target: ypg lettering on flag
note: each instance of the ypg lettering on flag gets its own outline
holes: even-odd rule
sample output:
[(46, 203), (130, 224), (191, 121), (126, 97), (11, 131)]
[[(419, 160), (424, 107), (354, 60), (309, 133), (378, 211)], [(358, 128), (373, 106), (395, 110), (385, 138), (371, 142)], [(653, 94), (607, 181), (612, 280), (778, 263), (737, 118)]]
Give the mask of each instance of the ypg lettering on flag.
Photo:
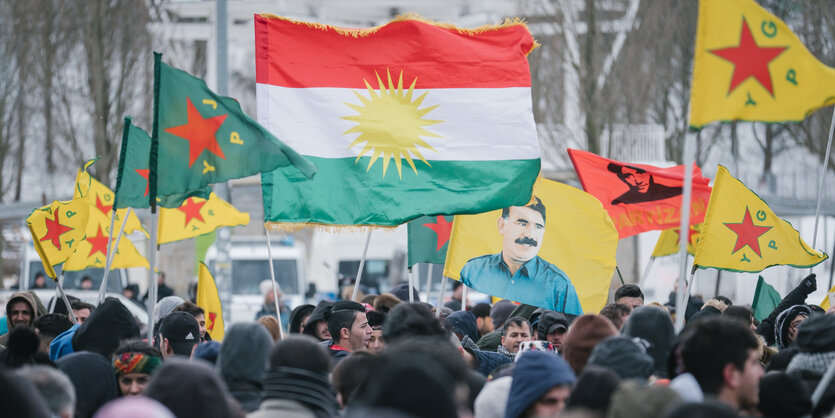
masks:
[[(741, 256), (740, 261), (750, 263), (749, 253), (752, 253), (762, 259), (763, 255), (760, 245), (760, 237), (770, 230), (773, 226), (758, 225), (754, 224), (748, 207), (747, 206), (741, 222), (737, 223), (724, 223), (725, 226), (733, 231), (738, 236), (731, 252), (731, 254), (741, 251)], [(756, 217), (758, 221), (763, 222), (767, 221), (767, 213), (763, 210), (756, 210)], [(775, 240), (769, 240), (767, 248), (774, 251), (779, 250)], [(747, 245), (749, 251), (742, 251)]]
[[(46, 235), (41, 238), (40, 241), (50, 241), (58, 250), (62, 250), (61, 235), (72, 231), (74, 228), (60, 224), (59, 213), (58, 209), (52, 213), (52, 208), (48, 208), (43, 210), (54, 216), (53, 219), (45, 218), (45, 227), (47, 231)], [(64, 214), (69, 218), (76, 216), (76, 212), (68, 211)], [(74, 239), (71, 239), (65, 242), (71, 248), (74, 240)]]

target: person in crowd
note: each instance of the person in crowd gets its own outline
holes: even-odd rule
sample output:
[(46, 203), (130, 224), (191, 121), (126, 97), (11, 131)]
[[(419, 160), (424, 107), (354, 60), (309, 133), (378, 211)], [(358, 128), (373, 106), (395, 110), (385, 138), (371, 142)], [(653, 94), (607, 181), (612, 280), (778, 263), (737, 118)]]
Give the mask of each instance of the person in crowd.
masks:
[(162, 366), (162, 356), (159, 350), (140, 340), (132, 340), (121, 344), (116, 350), (113, 357), (112, 363), (121, 396), (140, 396), (150, 381), (154, 372)]
[(337, 417), (339, 408), (328, 375), (330, 371), (331, 357), (322, 346), (308, 337), (291, 335), (274, 345), (270, 354), (269, 370), (265, 374), (263, 399), (258, 409), (250, 414), (247, 418), (300, 417)]
[(681, 398), (676, 391), (664, 385), (648, 385), (638, 380), (626, 380), (620, 384), (612, 395), (610, 407), (607, 413), (607, 418), (653, 417), (658, 416), (681, 403)]
[(9, 336), (5, 349), (0, 349), (0, 368), (15, 369), (26, 365), (41, 364), (49, 364), (48, 355), (38, 351), (40, 346), (39, 340), (36, 329), (24, 326), (13, 328), (8, 334)]
[(383, 326), (383, 336), (387, 344), (390, 345), (411, 338), (430, 337), (443, 338), (447, 338), (447, 333), (428, 308), (420, 304), (400, 304), (390, 311)]
[(71, 307), (78, 323), (83, 324), (90, 316), (95, 309), (95, 305), (78, 300), (71, 302)]
[(15, 417), (48, 418), (54, 418), (54, 416), (47, 406), (46, 402), (37, 389), (28, 380), (20, 378), (10, 371), (5, 371), (0, 367), (0, 402), (4, 416)]
[(281, 335), (280, 324), (276, 318), (272, 316), (264, 316), (259, 318), (256, 322), (262, 325), (268, 332), (272, 338), (274, 342), (278, 341)]
[(377, 356), (369, 352), (363, 351), (358, 351), (350, 355), (335, 365), (331, 378), (336, 394), (337, 401), (343, 410), (351, 403), (354, 394), (359, 387), (365, 384), (371, 373), (378, 364), (378, 360)]
[(40, 395), (46, 402), (46, 404), (54, 417), (65, 418), (73, 418), (75, 414), (76, 404), (75, 388), (67, 375), (53, 367), (42, 365), (36, 366), (27, 366), (17, 370), (15, 374), (30, 382), (37, 390)]
[(501, 300), (492, 305), (490, 316), (493, 323), (494, 330), (482, 336), (477, 343), (480, 350), (496, 351), (499, 344), (500, 345), (502, 329), (504, 323), (517, 306), (513, 303), (507, 300)]
[(45, 276), (43, 272), (37, 272), (35, 275), (33, 282), (32, 288), (35, 289), (45, 289), (46, 287), (46, 280)]
[(646, 348), (640, 343), (634, 341), (627, 337), (615, 335), (604, 340), (595, 345), (588, 360), (586, 367), (593, 365), (605, 367), (609, 368), (617, 372), (622, 379), (638, 379), (645, 382), (653, 373), (654, 365), (654, 359), (646, 353)]
[(137, 303), (141, 303), (138, 298), (139, 296), (139, 286), (136, 284), (130, 284), (122, 290), (123, 297), (124, 296), (132, 301)]
[[(227, 392), (217, 373), (207, 363), (178, 358), (165, 359), (164, 365), (156, 373), (145, 390), (145, 396), (157, 401), (166, 407), (178, 418), (229, 418), (233, 409), (230, 405), (235, 402)], [(184, 312), (180, 314), (186, 315), (193, 320), (191, 316)]]
[(38, 351), (49, 355), (49, 348), (51, 343), (57, 336), (71, 328), (72, 324), (66, 315), (54, 313), (50, 313), (41, 316), (36, 319), (33, 324), (40, 338), (40, 346)]
[[(159, 300), (154, 309), (154, 327), (153, 336), (157, 336), (163, 319), (174, 311), (174, 309), (185, 301), (178, 296), (169, 296)], [(157, 348), (159, 348), (159, 342), (155, 341)]]
[(610, 405), (612, 396), (621, 381), (620, 375), (611, 368), (588, 364), (579, 375), (570, 395), (567, 405), (567, 411), (571, 411), (577, 409), (592, 413), (593, 416), (604, 417)]
[[(174, 296), (174, 292), (172, 288), (165, 284), (166, 277), (165, 272), (159, 271), (157, 275), (157, 281), (158, 285), (157, 292), (157, 302), (161, 302), (163, 298)], [(149, 298), (150, 288), (146, 293), (143, 298), (143, 302), (147, 305), (154, 302), (148, 300)]]
[(136, 396), (134, 397), (126, 397), (118, 398), (101, 407), (94, 418), (176, 418), (170, 410), (156, 400), (143, 396)]
[(76, 406), (75, 417), (80, 418), (91, 418), (100, 407), (118, 396), (118, 387), (112, 363), (109, 359), (98, 353), (87, 351), (78, 351), (60, 358), (56, 363), (59, 369), (69, 377), (73, 384), (76, 396)]
[(409, 292), (411, 288), (412, 296), (415, 302), (420, 302), (419, 295), (417, 291), (414, 287), (410, 287), (408, 283), (402, 283), (395, 286), (387, 292), (402, 301), (405, 302), (409, 302)]
[(160, 343), (160, 351), (165, 359), (176, 355), (181, 356), (191, 357), (193, 351), (199, 340), (199, 326), (194, 318), (191, 314), (184, 312), (173, 312), (164, 318), (160, 326), (159, 333)]
[(724, 311), (729, 305), (722, 300), (717, 298), (712, 298), (705, 302), (701, 309), (693, 315), (687, 320), (688, 324), (692, 324), (696, 321), (709, 317), (721, 315)]
[(756, 332), (756, 327), (754, 324), (754, 318), (752, 310), (746, 306), (738, 305), (730, 305), (722, 312), (722, 316), (726, 318), (731, 319), (737, 320), (749, 326), (752, 332)]
[(369, 311), (365, 313), (372, 332), (367, 344), (367, 348), (371, 353), (380, 354), (384, 349), (386, 345), (383, 336), (382, 328), (386, 318), (386, 315), (382, 313), (374, 311)]
[(260, 310), (256, 314), (254, 321), (264, 316), (276, 316), (276, 295), (278, 299), (280, 312), (280, 319), (283, 327), (288, 328), (291, 311), (282, 300), (283, 294), (279, 286), (275, 291), (271, 280), (264, 280), (259, 285), (259, 289), (264, 298)]
[(93, 281), (91, 277), (89, 276), (85, 276), (81, 278), (79, 288), (82, 290), (93, 290)]
[(200, 336), (200, 341), (211, 341), (211, 336), (207, 333), (205, 313), (204, 309), (189, 301), (184, 301), (183, 303), (177, 306), (174, 310), (174, 312), (186, 312), (190, 314), (194, 317), (198, 324)]
[(71, 339), (73, 352), (77, 352), (85, 350), (100, 354), (109, 360), (122, 341), (139, 338), (139, 329), (133, 316), (118, 298), (108, 297), (96, 308), (85, 323), (81, 324)]
[(705, 395), (713, 397), (737, 410), (757, 407), (759, 399), (759, 383), (764, 374), (759, 358), (757, 339), (751, 331), (741, 323), (723, 318), (717, 317), (698, 321), (684, 331), (680, 337), (681, 345), (681, 356), (685, 369), (694, 376)]
[(799, 324), (812, 316), (812, 311), (810, 307), (804, 304), (799, 304), (791, 307), (785, 310), (778, 315), (776, 319), (774, 331), (774, 337), (778, 350), (782, 350), (790, 346), (795, 339), (797, 335)]
[(616, 303), (622, 303), (634, 309), (644, 305), (644, 294), (638, 285), (632, 284), (626, 284), (618, 288), (615, 294), (614, 301)]
[(476, 347), (475, 343), (478, 339), (477, 321), (475, 317), (471, 312), (459, 310), (454, 312), (445, 319), (442, 324), (444, 328), (454, 333), (462, 344), (466, 346)]
[(303, 323), (303, 328), (302, 333), (309, 335), (321, 341), (326, 341), (331, 340), (331, 336), (328, 330), (327, 322), (324, 317), (325, 311), (331, 307), (335, 302), (322, 299), (311, 313), (306, 322)]
[(488, 381), (477, 396), (474, 405), (475, 416), (479, 418), (504, 418), (509, 394), (512, 382), (512, 376), (505, 376)]
[[(785, 371), (790, 375), (797, 377), (803, 382), (806, 396), (810, 397), (821, 381), (828, 367), (835, 359), (835, 315), (822, 315), (818, 314), (812, 316), (799, 324), (796, 338), (793, 346), (797, 351), (788, 364)], [(824, 416), (835, 408), (835, 382), (830, 382), (824, 389), (821, 399), (815, 408), (814, 416)]]
[(599, 313), (602, 316), (610, 320), (620, 332), (631, 313), (633, 308), (629, 305), (622, 303), (611, 303), (603, 307)]
[[(6, 315), (7, 327), (9, 331), (16, 327), (32, 327), (35, 320), (39, 317), (38, 304), (42, 304), (34, 293), (23, 291), (13, 293), (6, 302)], [(9, 333), (0, 336), (0, 345), (7, 345)]]
[(549, 341), (559, 352), (561, 349), (563, 339), (568, 329), (569, 325), (568, 319), (562, 313), (551, 311), (547, 311), (541, 315), (537, 328), (538, 328), (538, 337), (540, 340)]
[(294, 308), (291, 312), (289, 318), (289, 333), (302, 333), (304, 330), (304, 326), (316, 306), (309, 304), (303, 304)]
[(389, 311), (402, 302), (399, 298), (390, 293), (383, 293), (376, 298), (373, 305), (375, 311), (387, 314)]
[(576, 380), (575, 375), (569, 366), (562, 358), (555, 354), (546, 352), (535, 351), (528, 352), (521, 356), (515, 364), (512, 381), (505, 411), (505, 418), (530, 417), (558, 417), (566, 406), (570, 395), (572, 386)]
[(368, 324), (364, 306), (356, 302), (350, 301), (338, 301), (325, 314), (329, 332), (333, 338), (330, 342), (324, 343), (336, 363), (354, 351), (365, 349), (372, 333), (372, 329)]
[(445, 302), (444, 306), (449, 308), (455, 311), (460, 311), (462, 308), (463, 288), (463, 284), (459, 281), (452, 281), (452, 294), (451, 299)]
[(776, 341), (776, 336), (775, 332), (777, 317), (784, 311), (795, 305), (804, 304), (808, 295), (814, 292), (817, 288), (816, 275), (813, 273), (804, 278), (796, 287), (785, 296), (774, 310), (764, 319), (760, 323), (757, 328), (757, 333), (763, 337), (767, 346), (775, 345)]
[(217, 362), (217, 370), (232, 395), (247, 412), (255, 411), (260, 403), (263, 389), (264, 374), (267, 368), (269, 354), (274, 342), (264, 327), (257, 323), (237, 323), (232, 325), (224, 337), (224, 342), (221, 346)]
[(512, 362), (511, 358), (497, 352), (483, 351), (472, 345), (464, 346), (461, 341), (455, 334), (451, 334), (449, 339), (455, 349), (457, 349), (464, 359), (465, 363), (471, 370), (475, 371), (486, 378), (498, 367)]
[(513, 360), (518, 350), (521, 343), (525, 341), (531, 341), (531, 333), (529, 321), (521, 317), (511, 317), (505, 322), (502, 330), (503, 334), (501, 340), (501, 345), (498, 347), (497, 352)]
[(217, 361), (220, 351), (221, 343), (214, 341), (208, 341), (197, 344), (195, 348), (191, 359), (200, 359), (210, 363), (213, 365), (217, 365)]
[[(798, 418), (812, 416), (813, 408), (810, 393), (800, 375), (781, 372), (769, 372), (761, 379), (759, 387), (760, 393), (758, 407), (759, 412), (766, 418)], [(814, 416), (821, 416), (833, 409), (832, 399), (825, 396)]]
[(617, 330), (609, 320), (599, 315), (587, 314), (576, 319), (571, 325), (568, 331), (562, 341), (562, 355), (571, 367), (576, 375), (581, 374), (595, 345), (601, 341), (607, 338), (617, 334)]
[(647, 351), (654, 361), (653, 375), (658, 378), (668, 378), (668, 367), (667, 363), (675, 340), (675, 330), (670, 316), (664, 308), (649, 305), (634, 309), (621, 330), (621, 334), (630, 338), (640, 338), (649, 343)]
[(478, 332), (479, 330), (479, 338), (495, 330), (491, 315), (491, 306), (487, 303), (477, 303), (470, 311), (476, 317)]

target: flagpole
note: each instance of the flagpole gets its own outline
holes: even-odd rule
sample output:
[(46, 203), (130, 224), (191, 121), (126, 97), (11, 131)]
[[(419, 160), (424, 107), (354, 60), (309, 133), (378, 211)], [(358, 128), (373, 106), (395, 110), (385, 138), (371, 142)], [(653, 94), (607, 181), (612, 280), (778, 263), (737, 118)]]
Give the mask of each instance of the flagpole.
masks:
[(434, 264), (432, 263), (428, 263), (427, 274), (427, 281), (426, 298), (426, 302), (429, 303), (431, 294), (431, 287)]
[(467, 311), (467, 307), (468, 287), (462, 283), (463, 288), (462, 295), (462, 310)]
[(649, 272), (650, 272), (655, 260), (655, 257), (650, 257), (650, 258), (644, 270), (644, 272), (641, 278), (639, 283), (639, 287), (643, 288), (649, 276)]
[(78, 324), (78, 321), (76, 317), (69, 301), (64, 290), (62, 285), (64, 276), (63, 271), (59, 277), (56, 288), (58, 291), (64, 303), (67, 310), (67, 314), (73, 324)]
[(115, 204), (111, 212), (111, 218), (105, 257), (106, 258), (104, 271), (102, 281), (100, 287), (97, 301), (97, 305), (99, 305), (103, 302), (108, 274), (111, 264), (113, 254), (112, 247), (113, 232), (115, 225), (116, 211)]
[(108, 278), (112, 263), (117, 251), (113, 250), (113, 248), (118, 249), (121, 237), (123, 235), (126, 224), (131, 212), (132, 208), (128, 208), (116, 237), (115, 245), (111, 247), (111, 242), (114, 219), (116, 214), (116, 210), (113, 211), (113, 215), (111, 221), (111, 233), (108, 242), (108, 253), (106, 259), (106, 265), (101, 287), (100, 288), (98, 304), (100, 305), (104, 300), (106, 292)]
[[(691, 142), (685, 135), (683, 149), (684, 171), (684, 187), (680, 212), (680, 227), (679, 231), (689, 231), (690, 210), (692, 191), (692, 172), (693, 166), (691, 146)], [(686, 285), (687, 267), (687, 239), (679, 239), (680, 272), (678, 282), (678, 288), (676, 304), (676, 314), (675, 329), (679, 333), (683, 328), (685, 318), (683, 314), (687, 301), (685, 297), (685, 292), (682, 291)], [(687, 296), (689, 296), (690, 287), (686, 289)]]
[(275, 277), (274, 266), (271, 248), (271, 241), (269, 227), (268, 229), (265, 224), (266, 239), (268, 255), (270, 275), (272, 283), (275, 307), (276, 309), (276, 317), (278, 320), (279, 332), (279, 336), (280, 340), (284, 340), (284, 333), (280, 313), (280, 307), (278, 295), (278, 286)]
[(440, 317), (440, 313), (443, 306), (443, 300), (445, 296), (445, 289), (447, 284), (447, 280), (448, 280), (447, 276), (443, 275), (440, 289), (438, 299), (436, 303), (436, 311), (435, 315), (436, 319)]
[[(818, 191), (815, 217), (814, 230), (812, 244), (812, 249), (815, 249), (819, 223), (820, 211), (823, 195), (824, 180), (826, 176), (831, 148), (833, 137), (833, 132), (835, 129), (835, 109), (833, 109), (833, 114), (831, 122), (823, 165), (822, 165)], [(810, 275), (813, 269), (810, 266)]]
[[(371, 229), (369, 229), (366, 239), (362, 257), (360, 262), (356, 279), (354, 285), (354, 287), (351, 299), (352, 301), (356, 301), (359, 289), (361, 277), (366, 259), (368, 249), (371, 236)], [(411, 288), (409, 291), (411, 295)]]
[(149, 257), (149, 282), (148, 299), (146, 303), (149, 317), (147, 335), (149, 344), (153, 345), (155, 319), (154, 314), (155, 307), (157, 303), (158, 287), (158, 281), (155, 276), (156, 274), (158, 231), (158, 213), (156, 210), (156, 205), (152, 205), (151, 210), (150, 240)]
[(56, 284), (55, 294), (52, 299), (52, 303), (50, 305), (49, 309), (49, 313), (54, 313), (55, 308), (57, 304), (57, 301), (60, 297), (60, 293), (59, 289)]
[(414, 295), (412, 289), (413, 289), (414, 277), (414, 273), (412, 269), (410, 267), (408, 276), (409, 296), (409, 303), (414, 303)]

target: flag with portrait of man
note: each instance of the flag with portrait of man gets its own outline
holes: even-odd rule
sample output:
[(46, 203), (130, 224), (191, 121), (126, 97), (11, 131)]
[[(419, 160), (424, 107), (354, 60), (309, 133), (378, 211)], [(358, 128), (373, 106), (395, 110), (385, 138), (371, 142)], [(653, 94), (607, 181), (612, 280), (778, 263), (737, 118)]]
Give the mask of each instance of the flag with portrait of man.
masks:
[(497, 297), (575, 315), (585, 312), (596, 312), (605, 305), (616, 264), (615, 255), (618, 242), (618, 234), (613, 223), (599, 201), (589, 194), (571, 186), (539, 178), (534, 187), (534, 198), (526, 206), (515, 206), (475, 215), (455, 215), (444, 271), (445, 276), (458, 280), (478, 291)]

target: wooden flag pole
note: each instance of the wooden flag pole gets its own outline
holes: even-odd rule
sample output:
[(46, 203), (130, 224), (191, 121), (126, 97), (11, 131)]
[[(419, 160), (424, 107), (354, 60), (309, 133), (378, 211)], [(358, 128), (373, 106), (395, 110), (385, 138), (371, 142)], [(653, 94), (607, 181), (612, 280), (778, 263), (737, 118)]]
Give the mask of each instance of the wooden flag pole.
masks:
[[(833, 109), (833, 114), (830, 127), (823, 165), (822, 165), (817, 198), (813, 238), (812, 243), (812, 249), (815, 249), (819, 223), (820, 211), (823, 195), (823, 189), (828, 166), (833, 136), (833, 132), (835, 129), (835, 109)], [(810, 275), (813, 270), (810, 266)]]
[[(362, 258), (361, 258), (355, 282), (351, 299), (352, 301), (356, 301), (357, 299), (361, 277), (363, 271), (369, 245), (371, 236), (371, 229), (369, 229), (366, 239), (363, 252)], [(409, 290), (411, 295), (411, 288), (410, 290)]]
[(432, 277), (434, 268), (434, 264), (432, 263), (428, 263), (427, 274), (427, 279), (426, 284), (427, 287), (426, 292), (426, 302), (429, 303), (431, 294), (431, 289)]
[(97, 305), (99, 305), (103, 302), (105, 297), (109, 272), (112, 266), (113, 258), (115, 257), (116, 251), (112, 249), (114, 248), (118, 249), (121, 236), (123, 235), (126, 224), (131, 212), (132, 208), (128, 208), (117, 235), (116, 234), (115, 246), (112, 247), (110, 240), (112, 238), (113, 222), (115, 218), (116, 211), (114, 209), (111, 221), (111, 233), (108, 242), (108, 253), (106, 259), (106, 264), (101, 286), (100, 285), (99, 297)]
[[(680, 227), (679, 231), (689, 231), (690, 210), (692, 191), (692, 175), (693, 163), (691, 155), (691, 141), (685, 136), (683, 149), (684, 171), (684, 187), (681, 207), (680, 208)], [(685, 297), (684, 287), (686, 286), (687, 266), (687, 239), (679, 239), (679, 246), (680, 271), (676, 304), (676, 312), (675, 329), (677, 333), (682, 331), (684, 324), (684, 317), (683, 313), (685, 309), (687, 301)], [(688, 296), (690, 288), (686, 289)]]
[(149, 263), (149, 285), (147, 305), (149, 319), (148, 320), (148, 326), (147, 335), (149, 344), (153, 345), (155, 319), (154, 316), (154, 311), (157, 304), (158, 286), (158, 280), (156, 276), (157, 251), (158, 233), (158, 213), (156, 210), (156, 205), (152, 205), (150, 232)]
[(68, 312), (67, 313), (70, 319), (73, 324), (78, 324), (78, 321), (74, 313), (70, 303), (67, 297), (62, 285), (64, 276), (62, 271), (58, 281), (56, 287), (61, 297), (65, 304), (65, 306)]
[(269, 228), (265, 227), (267, 248), (268, 252), (269, 267), (270, 271), (270, 276), (272, 283), (275, 307), (276, 309), (276, 318), (278, 319), (279, 331), (279, 336), (280, 340), (284, 340), (284, 333), (280, 313), (280, 307), (278, 295), (278, 286), (275, 277), (275, 271), (272, 254), (271, 248), (271, 244), (270, 233)]
[(443, 306), (443, 300), (445, 296), (445, 290), (447, 283), (448, 278), (444, 275), (442, 279), (441, 286), (439, 293), (438, 299), (436, 305), (436, 310), (435, 315), (436, 319), (440, 317), (440, 313)]

